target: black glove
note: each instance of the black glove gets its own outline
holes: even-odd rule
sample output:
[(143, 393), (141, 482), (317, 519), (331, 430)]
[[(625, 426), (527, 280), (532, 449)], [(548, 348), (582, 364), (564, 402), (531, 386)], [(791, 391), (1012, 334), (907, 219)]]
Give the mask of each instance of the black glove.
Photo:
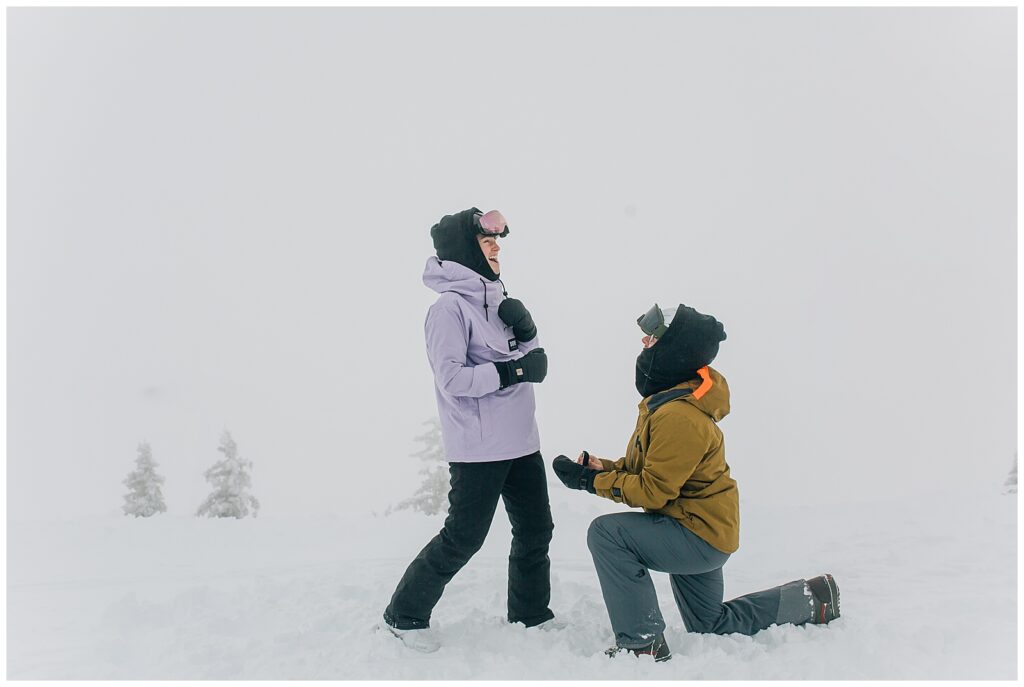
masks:
[(547, 372), (547, 357), (543, 348), (536, 348), (519, 359), (510, 361), (493, 363), (497, 369), (500, 381), (500, 389), (522, 382), (540, 383), (545, 379)]
[(498, 316), (504, 323), (512, 328), (516, 339), (521, 342), (528, 342), (537, 336), (537, 329), (531, 315), (520, 300), (513, 298), (506, 298), (498, 305)]
[(595, 494), (594, 480), (600, 471), (590, 469), (571, 460), (562, 454), (553, 459), (552, 467), (557, 477), (568, 487), (572, 489), (586, 490), (590, 493)]

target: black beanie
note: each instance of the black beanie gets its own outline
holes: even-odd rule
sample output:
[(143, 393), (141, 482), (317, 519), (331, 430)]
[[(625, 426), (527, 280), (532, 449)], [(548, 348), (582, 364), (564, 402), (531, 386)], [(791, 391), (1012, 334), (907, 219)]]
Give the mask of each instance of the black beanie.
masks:
[(430, 233), (437, 256), (441, 261), (448, 260), (461, 264), (493, 282), (499, 279), (499, 275), (494, 272), (482, 251), (478, 239), (478, 227), (474, 220), (475, 215), (482, 214), (479, 209), (473, 207), (451, 215), (446, 215), (432, 227)]
[(654, 346), (644, 349), (637, 358), (636, 369), (636, 388), (645, 397), (673, 387), (681, 383), (697, 377), (697, 370), (711, 363), (717, 355), (720, 342), (727, 338), (723, 325), (712, 316), (700, 313), (693, 308), (680, 304), (667, 330)]

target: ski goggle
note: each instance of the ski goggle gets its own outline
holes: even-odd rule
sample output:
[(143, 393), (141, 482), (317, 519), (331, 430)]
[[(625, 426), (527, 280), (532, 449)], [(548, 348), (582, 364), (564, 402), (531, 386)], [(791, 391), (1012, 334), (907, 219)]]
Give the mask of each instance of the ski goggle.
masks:
[(664, 314), (659, 306), (656, 304), (637, 319), (637, 322), (643, 332), (647, 335), (656, 338), (661, 338), (668, 328), (665, 322)]
[(504, 237), (508, 235), (509, 231), (506, 220), (502, 214), (495, 209), (484, 214), (480, 214), (474, 215), (474, 223), (477, 229), (478, 235), (497, 237)]

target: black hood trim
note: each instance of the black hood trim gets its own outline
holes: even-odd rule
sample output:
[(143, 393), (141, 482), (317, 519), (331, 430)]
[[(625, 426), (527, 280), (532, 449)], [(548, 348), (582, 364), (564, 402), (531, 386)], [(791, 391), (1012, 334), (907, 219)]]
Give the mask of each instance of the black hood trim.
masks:
[(659, 393), (651, 396), (647, 403), (648, 412), (653, 413), (659, 408), (669, 402), (692, 395), (693, 389), (671, 389), (671, 390)]

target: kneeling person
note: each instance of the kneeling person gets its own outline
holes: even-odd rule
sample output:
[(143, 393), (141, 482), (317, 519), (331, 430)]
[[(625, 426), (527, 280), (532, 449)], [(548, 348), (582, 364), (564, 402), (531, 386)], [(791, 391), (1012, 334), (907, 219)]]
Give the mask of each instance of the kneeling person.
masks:
[(616, 640), (609, 656), (626, 649), (637, 655), (650, 653), (658, 662), (672, 657), (663, 635), (665, 626), (648, 570), (670, 573), (673, 594), (687, 629), (692, 632), (751, 635), (774, 624), (826, 623), (839, 616), (839, 592), (832, 575), (792, 582), (723, 603), (723, 566), (739, 545), (739, 492), (725, 460), (723, 435), (717, 424), (729, 411), (729, 390), (724, 376), (709, 366), (726, 336), (721, 322), (682, 304), (666, 317), (657, 305), (637, 320), (644, 333), (643, 348), (636, 363), (636, 387), (642, 396), (637, 423), (624, 457), (616, 461), (597, 458), (584, 451), (576, 463), (561, 455), (552, 464), (560, 480), (568, 487), (583, 490), (645, 511), (605, 515), (593, 520), (588, 532), (588, 545), (593, 557)]

